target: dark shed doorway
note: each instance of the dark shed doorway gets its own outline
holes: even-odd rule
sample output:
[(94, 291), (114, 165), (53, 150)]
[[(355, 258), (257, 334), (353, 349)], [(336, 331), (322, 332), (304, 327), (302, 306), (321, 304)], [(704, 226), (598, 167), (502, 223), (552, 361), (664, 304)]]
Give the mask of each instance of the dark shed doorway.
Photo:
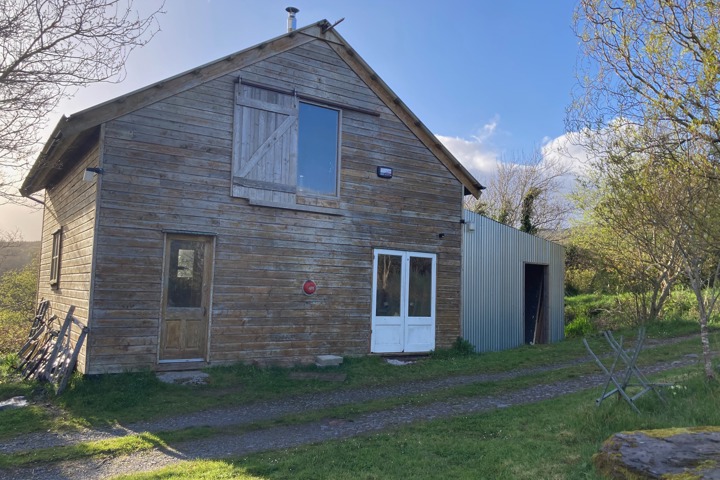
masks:
[(548, 275), (548, 266), (537, 264), (525, 264), (524, 279), (524, 310), (525, 332), (525, 344), (532, 344), (546, 343), (548, 336), (548, 297), (547, 293)]

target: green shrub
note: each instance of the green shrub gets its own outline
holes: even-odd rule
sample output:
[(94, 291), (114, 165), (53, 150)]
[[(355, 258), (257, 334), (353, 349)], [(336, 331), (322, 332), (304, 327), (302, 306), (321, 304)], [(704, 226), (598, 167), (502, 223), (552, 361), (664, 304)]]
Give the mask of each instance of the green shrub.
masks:
[(596, 331), (593, 325), (590, 321), (587, 316), (579, 316), (565, 326), (565, 336), (568, 338), (572, 338), (588, 336)]
[(27, 339), (32, 323), (32, 316), (22, 313), (0, 310), (0, 329), (3, 333), (0, 336), (0, 356), (15, 353), (17, 353)]
[(672, 293), (667, 300), (664, 306), (663, 313), (663, 318), (670, 320), (698, 319), (697, 301), (692, 291), (680, 287), (674, 289)]
[(475, 348), (471, 342), (461, 337), (457, 337), (457, 338), (450, 349), (459, 356), (469, 356), (475, 352)]
[(0, 330), (2, 334), (0, 338), (0, 355), (17, 352), (27, 338), (32, 322), (36, 298), (37, 276), (37, 263), (33, 262), (20, 270), (11, 270), (4, 273), (0, 278)]
[(17, 354), (11, 353), (0, 358), (0, 374), (7, 375), (11, 373), (18, 368), (20, 364), (20, 360)]
[(472, 355), (475, 351), (475, 347), (467, 340), (458, 336), (450, 348), (442, 349), (438, 349), (432, 352), (432, 356), (435, 358), (443, 358), (464, 357)]
[(585, 294), (565, 298), (565, 325), (569, 326), (577, 319), (585, 318), (578, 325), (588, 323), (592, 326), (592, 331), (611, 330), (634, 325), (632, 320), (633, 316), (626, 310), (630, 307), (628, 295), (602, 294)]

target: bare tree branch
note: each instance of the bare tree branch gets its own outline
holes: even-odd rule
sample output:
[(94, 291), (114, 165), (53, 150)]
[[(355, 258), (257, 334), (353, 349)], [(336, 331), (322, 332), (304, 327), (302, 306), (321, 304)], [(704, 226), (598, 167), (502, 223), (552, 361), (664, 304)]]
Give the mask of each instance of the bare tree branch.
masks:
[(570, 165), (562, 162), (559, 158), (544, 157), (540, 150), (536, 149), (528, 157), (518, 153), (506, 161), (498, 162), (495, 176), (488, 183), (487, 188), (479, 200), (468, 201), (467, 208), (518, 229), (523, 226), (523, 202), (532, 197), (532, 210), (529, 220), (537, 233), (542, 236), (549, 236), (565, 227), (569, 216), (573, 209), (572, 203), (567, 199), (563, 183), (573, 176)]
[(10, 201), (16, 194), (14, 184), (23, 176), (38, 145), (40, 131), (46, 124), (47, 117), (63, 98), (71, 96), (76, 88), (99, 82), (120, 82), (125, 76), (124, 64), (132, 50), (149, 42), (159, 29), (157, 18), (163, 5), (162, 1), (156, 1), (149, 14), (143, 16), (136, 10), (132, 0), (0, 0), (0, 201)]

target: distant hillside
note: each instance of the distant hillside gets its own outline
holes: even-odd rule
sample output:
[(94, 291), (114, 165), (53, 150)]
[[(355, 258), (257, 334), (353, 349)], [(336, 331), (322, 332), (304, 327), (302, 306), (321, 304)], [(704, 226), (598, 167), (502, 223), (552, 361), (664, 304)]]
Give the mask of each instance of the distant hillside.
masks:
[(4, 246), (0, 244), (0, 275), (10, 270), (21, 269), (31, 262), (33, 258), (39, 255), (40, 251), (40, 241), (34, 241), (32, 242), (19, 242), (15, 245), (9, 246)]

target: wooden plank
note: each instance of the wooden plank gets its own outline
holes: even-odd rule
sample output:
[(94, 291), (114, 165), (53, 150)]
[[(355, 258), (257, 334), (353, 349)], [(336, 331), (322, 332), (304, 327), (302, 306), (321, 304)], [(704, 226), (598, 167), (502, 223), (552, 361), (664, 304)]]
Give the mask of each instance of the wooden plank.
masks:
[(298, 97), (303, 97), (309, 102), (315, 101), (326, 104), (335, 104), (336, 107), (372, 116), (382, 115), (386, 110), (386, 106), (372, 97), (357, 98), (361, 96), (354, 92), (342, 89), (332, 90), (327, 90), (316, 84), (301, 84), (296, 77), (279, 76), (264, 66), (258, 65), (247, 69), (242, 72), (243, 79), (255, 84), (262, 84), (285, 90), (297, 88)]
[(84, 327), (81, 332), (80, 336), (77, 341), (73, 350), (72, 356), (69, 361), (67, 365), (65, 373), (62, 377), (58, 386), (56, 393), (59, 396), (65, 389), (67, 387), (68, 381), (75, 367), (87, 334), (88, 328)]
[(250, 199), (250, 205), (268, 207), (281, 209), (317, 213), (336, 216), (340, 216), (344, 215), (343, 211), (339, 209), (328, 208), (294, 204), (278, 203), (270, 201), (256, 200)]
[(240, 177), (245, 177), (258, 163), (269, 150), (295, 125), (298, 117), (294, 115), (292, 116), (288, 116), (272, 134), (264, 140), (264, 141), (246, 162), (242, 163), (242, 167), (237, 175)]
[[(372, 116), (380, 116), (380, 112), (360, 106), (337, 102), (321, 96), (316, 96), (293, 89), (288, 89), (249, 81), (240, 79), (242, 84), (253, 87), (268, 90), (285, 95), (296, 97), (300, 100), (321, 104), (340, 109)], [(304, 83), (299, 77), (300, 70), (291, 70), (292, 74), (282, 68), (277, 71), (272, 71), (267, 64), (263, 67), (256, 65), (252, 71), (266, 73), (271, 77), (282, 78), (287, 80), (289, 76), (297, 83)], [(277, 109), (273, 109), (271, 104), (264, 102), (258, 102), (258, 108), (273, 112), (277, 112)], [(368, 103), (368, 101), (377, 100), (372, 93), (366, 87), (361, 91), (369, 95), (363, 102), (361, 99), (360, 103)], [(309, 75), (312, 81), (318, 83), (324, 83), (323, 78), (315, 75)], [(254, 105), (245, 103), (240, 96), (237, 101), (239, 105), (252, 107)], [(337, 89), (341, 91), (352, 95), (352, 93), (343, 89)], [(348, 85), (343, 82), (337, 82), (344, 87)], [(291, 115), (295, 113), (288, 110), (287, 114)]]
[(277, 182), (271, 182), (258, 180), (254, 180), (241, 177), (233, 177), (233, 186), (247, 187), (259, 189), (290, 193), (295, 194), (297, 193), (297, 187), (293, 185), (290, 185)]
[(292, 108), (288, 108), (277, 104), (268, 102), (261, 100), (245, 97), (238, 95), (235, 103), (240, 106), (246, 107), (289, 116), (297, 115), (296, 109)]
[(228, 128), (227, 124), (219, 122), (217, 117), (211, 121), (205, 121), (186, 116), (174, 117), (178, 120), (169, 119), (167, 114), (148, 108), (122, 117), (119, 121), (132, 125), (132, 132), (134, 133), (140, 130), (151, 132), (159, 132), (166, 136), (173, 135), (174, 138), (189, 138), (192, 136), (207, 137), (209, 141), (231, 141), (231, 132)]

